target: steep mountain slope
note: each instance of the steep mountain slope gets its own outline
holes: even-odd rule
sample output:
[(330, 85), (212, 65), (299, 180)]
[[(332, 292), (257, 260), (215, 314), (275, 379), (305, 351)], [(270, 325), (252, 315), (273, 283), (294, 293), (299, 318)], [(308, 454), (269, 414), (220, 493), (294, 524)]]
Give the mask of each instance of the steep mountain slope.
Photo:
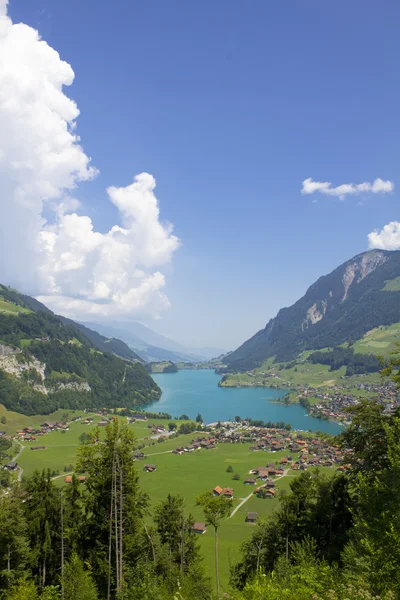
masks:
[(131, 360), (131, 350), (126, 346), (130, 360), (123, 359), (110, 352), (100, 351), (96, 348), (113, 348), (123, 344), (121, 352), (125, 345), (117, 340), (108, 341), (97, 333), (77, 327), (74, 322), (57, 316), (33, 299), (1, 286), (0, 291), (0, 402), (12, 410), (26, 414), (46, 414), (59, 408), (120, 407), (146, 404), (158, 399), (162, 392), (140, 362)]
[(381, 325), (388, 325), (400, 321), (400, 288), (398, 284), (400, 273), (400, 251), (391, 252), (378, 250), (374, 250), (358, 255), (337, 268), (331, 273), (318, 279), (307, 291), (303, 297), (290, 307), (281, 309), (275, 318), (271, 319), (265, 327), (228, 356), (225, 361), (231, 371), (250, 369), (260, 365), (266, 358), (275, 357), (276, 361), (292, 360), (300, 351), (339, 345), (347, 341), (360, 339), (365, 333)]

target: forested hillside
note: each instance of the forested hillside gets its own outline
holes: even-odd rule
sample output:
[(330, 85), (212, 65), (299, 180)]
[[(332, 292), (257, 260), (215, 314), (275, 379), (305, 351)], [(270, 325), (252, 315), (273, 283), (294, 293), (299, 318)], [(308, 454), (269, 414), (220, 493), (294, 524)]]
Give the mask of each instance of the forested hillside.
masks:
[[(59, 318), (37, 301), (2, 286), (0, 290), (1, 299), (0, 314), (0, 402), (9, 409), (26, 414), (46, 414), (60, 408), (111, 407), (126, 407), (146, 404), (160, 398), (160, 390), (141, 363), (132, 359), (136, 356), (124, 343), (117, 340), (109, 340), (68, 319)], [(120, 356), (116, 356), (116, 349), (120, 349)], [(125, 361), (120, 357), (125, 355)]]
[(337, 346), (344, 343), (357, 340), (373, 328), (383, 325), (389, 325), (400, 321), (400, 288), (398, 284), (398, 278), (400, 274), (400, 251), (387, 251), (375, 250), (358, 255), (336, 269), (330, 274), (322, 277), (311, 286), (303, 297), (290, 307), (281, 309), (275, 318), (271, 319), (265, 327), (224, 359), (231, 371), (247, 370), (258, 366), (269, 357), (275, 357), (275, 361), (289, 361), (305, 350), (316, 350), (321, 348)]
[[(92, 343), (94, 347), (101, 351), (114, 353), (118, 356), (131, 360), (137, 360), (142, 362), (142, 360), (126, 343), (119, 339), (106, 337), (93, 330), (81, 324), (62, 316), (56, 315), (42, 303), (31, 297), (22, 294), (5, 286), (0, 284), (0, 301), (4, 302), (3, 311), (0, 305), (0, 314), (10, 314), (10, 308), (16, 307), (13, 312), (18, 313), (18, 308), (26, 313), (30, 311), (37, 312), (43, 312), (56, 317), (60, 321), (74, 330), (78, 330), (83, 333), (85, 338), (89, 339)], [(75, 337), (79, 337), (76, 332)]]

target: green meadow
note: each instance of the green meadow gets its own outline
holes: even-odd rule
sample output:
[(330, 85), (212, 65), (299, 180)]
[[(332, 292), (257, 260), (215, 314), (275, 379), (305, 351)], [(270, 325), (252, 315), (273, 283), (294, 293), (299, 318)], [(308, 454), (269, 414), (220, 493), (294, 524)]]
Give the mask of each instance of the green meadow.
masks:
[(7, 301), (0, 297), (0, 313), (18, 316), (19, 313), (31, 313), (32, 311), (26, 308), (19, 306)]

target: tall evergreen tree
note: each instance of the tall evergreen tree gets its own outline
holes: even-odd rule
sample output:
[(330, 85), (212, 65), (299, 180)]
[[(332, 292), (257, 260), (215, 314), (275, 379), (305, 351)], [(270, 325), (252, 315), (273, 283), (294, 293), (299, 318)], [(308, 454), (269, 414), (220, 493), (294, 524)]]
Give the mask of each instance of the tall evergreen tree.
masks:
[(50, 470), (40, 472), (36, 470), (26, 485), (26, 497), (24, 505), (31, 551), (31, 561), (32, 571), (40, 587), (50, 584), (56, 583), (61, 566), (60, 535), (60, 513), (61, 505), (59, 492), (51, 480)]
[(99, 443), (100, 434), (96, 429), (92, 435), (91, 443), (80, 447), (78, 453), (78, 469), (87, 474), (87, 491), (85, 521), (85, 538), (83, 544), (83, 554), (89, 560), (93, 568), (95, 579), (101, 589), (109, 599), (113, 590), (121, 590), (123, 586), (125, 568), (133, 563), (137, 557), (137, 541), (142, 518), (148, 502), (147, 496), (140, 491), (133, 455), (135, 444), (134, 434), (128, 427), (125, 419), (116, 418), (107, 426), (104, 441)]
[(0, 589), (5, 589), (22, 576), (26, 570), (29, 558), (29, 544), (27, 534), (27, 526), (20, 494), (20, 490), (16, 488), (8, 494), (0, 496)]

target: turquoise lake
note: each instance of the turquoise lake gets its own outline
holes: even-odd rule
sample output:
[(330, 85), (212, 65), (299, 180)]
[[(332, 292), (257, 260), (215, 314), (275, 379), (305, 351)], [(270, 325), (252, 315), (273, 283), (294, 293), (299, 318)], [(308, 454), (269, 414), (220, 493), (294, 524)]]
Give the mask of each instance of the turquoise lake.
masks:
[(288, 406), (275, 402), (286, 394), (288, 390), (283, 390), (268, 388), (220, 388), (217, 384), (221, 377), (211, 370), (182, 370), (177, 373), (165, 374), (152, 374), (153, 378), (162, 390), (161, 400), (143, 408), (160, 412), (168, 412), (174, 417), (185, 413), (193, 420), (200, 411), (205, 423), (228, 420), (233, 419), (237, 415), (266, 421), (290, 423), (294, 429), (321, 431), (331, 434), (338, 434), (342, 428), (336, 423), (308, 416), (306, 411), (301, 405), (292, 405)]

